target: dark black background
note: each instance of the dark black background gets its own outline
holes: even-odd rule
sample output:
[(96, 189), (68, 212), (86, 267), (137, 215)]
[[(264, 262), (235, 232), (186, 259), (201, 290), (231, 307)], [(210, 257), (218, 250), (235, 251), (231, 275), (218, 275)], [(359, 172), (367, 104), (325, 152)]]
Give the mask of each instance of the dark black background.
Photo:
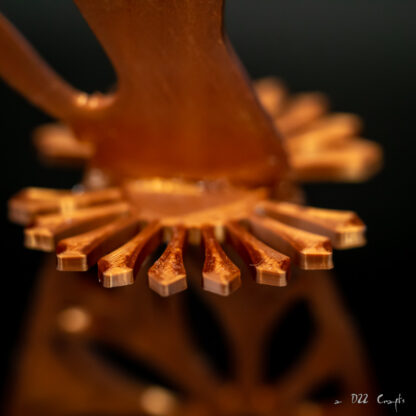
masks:
[[(337, 283), (346, 304), (356, 323), (378, 379), (380, 392), (392, 397), (400, 393), (410, 402), (413, 398), (406, 376), (410, 375), (410, 336), (414, 332), (413, 295), (411, 284), (414, 279), (414, 218), (412, 200), (416, 150), (414, 132), (415, 121), (414, 114), (416, 59), (416, 2), (412, 0), (298, 0), (277, 1), (229, 0), (226, 17), (229, 34), (239, 55), (253, 77), (274, 74), (284, 79), (293, 91), (318, 90), (328, 93), (334, 110), (355, 112), (365, 119), (365, 136), (382, 143), (385, 153), (385, 168), (377, 177), (364, 184), (323, 184), (306, 186), (309, 204), (316, 206), (356, 210), (368, 225), (368, 245), (362, 249), (335, 253)], [(41, 255), (22, 248), (22, 230), (6, 220), (6, 200), (24, 186), (70, 187), (80, 179), (79, 172), (41, 167), (29, 138), (31, 129), (49, 119), (0, 81), (1, 188), (2, 254), (1, 339), (2, 349), (1, 374), (6, 375), (14, 356)], [(105, 90), (114, 83), (114, 75), (107, 60), (87, 26), (70, 0), (1, 0), (0, 8), (31, 41), (56, 70), (77, 87), (88, 91)]]

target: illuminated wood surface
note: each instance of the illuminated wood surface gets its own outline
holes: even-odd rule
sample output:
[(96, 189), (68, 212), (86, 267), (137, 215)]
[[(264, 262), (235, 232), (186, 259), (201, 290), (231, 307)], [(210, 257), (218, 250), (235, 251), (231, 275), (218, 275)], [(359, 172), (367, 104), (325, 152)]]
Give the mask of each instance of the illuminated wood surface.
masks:
[(330, 269), (333, 267), (332, 258), (332, 250), (330, 242), (328, 238), (301, 230), (284, 224), (280, 222), (266, 217), (252, 216), (249, 220), (254, 234), (270, 246), (283, 253), (291, 257), (300, 268), (307, 270), (317, 270)]
[(203, 278), (202, 285), (205, 290), (221, 295), (227, 296), (239, 288), (241, 284), (240, 271), (236, 265), (230, 260), (215, 237), (212, 227), (203, 227), (202, 232), (205, 254), (205, 259), (202, 274)]
[(186, 236), (187, 232), (185, 227), (181, 226), (174, 227), (172, 236), (165, 250), (162, 255), (153, 265), (148, 271), (149, 287), (162, 296), (169, 296), (184, 290), (187, 288), (186, 273), (185, 267), (183, 261), (183, 252), (186, 241)]
[(148, 225), (129, 241), (116, 250), (101, 258), (98, 262), (99, 278), (103, 286), (107, 288), (123, 286), (132, 284), (139, 269), (145, 259), (157, 246), (160, 240), (160, 225), (157, 221)]
[(256, 282), (260, 284), (265, 284), (275, 286), (286, 286), (290, 263), (290, 258), (274, 250), (257, 239), (238, 223), (230, 222), (225, 226), (230, 237), (230, 241), (240, 254), (247, 256), (249, 265), (255, 269), (256, 273)]

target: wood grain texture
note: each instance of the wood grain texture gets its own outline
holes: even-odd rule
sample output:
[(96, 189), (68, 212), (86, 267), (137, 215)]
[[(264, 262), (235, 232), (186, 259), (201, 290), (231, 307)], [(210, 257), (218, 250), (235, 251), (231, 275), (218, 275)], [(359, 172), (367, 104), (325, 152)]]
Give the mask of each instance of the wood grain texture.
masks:
[(366, 243), (365, 236), (365, 232), (366, 228), (364, 224), (354, 212), (323, 209), (302, 206), (300, 205), (282, 202), (264, 201), (258, 205), (258, 210), (288, 225), (310, 232), (326, 236), (330, 238), (332, 246), (337, 249), (343, 249), (362, 246)]
[(148, 275), (149, 287), (160, 295), (165, 297), (175, 294), (184, 290), (187, 288), (186, 273), (185, 267), (183, 261), (183, 254), (187, 233), (186, 228), (182, 226), (175, 226), (172, 231), (172, 236), (165, 250), (161, 256), (148, 271)]
[(76, 138), (71, 130), (66, 125), (59, 123), (49, 123), (39, 127), (34, 130), (33, 137), (34, 144), (42, 161), (55, 165), (70, 165), (83, 166), (93, 156), (94, 148), (92, 142), (81, 141)]
[(226, 225), (228, 239), (237, 251), (247, 262), (251, 267), (255, 269), (256, 283), (282, 287), (287, 285), (287, 279), (289, 272), (290, 262), (290, 258), (282, 254), (271, 248), (257, 239), (242, 226), (235, 222), (229, 222)]
[(288, 93), (287, 89), (281, 81), (273, 77), (268, 77), (257, 80), (253, 85), (256, 93), (261, 103), (268, 113), (274, 118), (278, 116), (283, 110), (288, 99)]
[(98, 261), (99, 279), (104, 287), (109, 288), (129, 285), (134, 283), (135, 276), (138, 272), (141, 265), (148, 255), (153, 252), (160, 243), (161, 239), (161, 227), (159, 222), (155, 221), (149, 224), (134, 237), (118, 249), (103, 257)]
[(106, 205), (100, 207), (86, 208), (74, 211), (67, 214), (54, 214), (37, 216), (33, 227), (25, 229), (25, 244), (28, 248), (46, 251), (54, 251), (57, 242), (62, 239), (89, 231), (128, 213), (130, 209), (129, 205), (125, 203), (119, 203)]
[(13, 221), (22, 225), (28, 225), (33, 224), (37, 216), (54, 213), (68, 214), (78, 209), (108, 203), (113, 203), (121, 200), (121, 191), (117, 188), (108, 188), (101, 190), (82, 192), (76, 192), (42, 188), (26, 188), (21, 191), (10, 199), (8, 203), (9, 214), (9, 218)]
[(317, 119), (326, 113), (328, 106), (328, 100), (323, 94), (315, 92), (317, 93), (304, 93), (293, 96), (290, 101), (281, 113), (275, 118), (275, 122), (280, 132), (285, 136), (293, 134)]
[[(362, 127), (362, 121), (357, 115), (345, 113), (329, 113), (326, 109), (325, 99), (314, 93), (304, 93), (297, 97), (290, 96), (281, 81), (271, 77), (258, 80), (254, 85), (257, 96), (263, 106), (276, 122), (277, 130), (286, 130), (289, 123), (289, 129), (287, 134), (283, 136), (290, 161), (292, 169), (291, 175), (293, 179), (304, 182), (313, 181), (342, 181), (352, 182), (364, 181), (377, 172), (381, 166), (382, 153), (380, 147), (359, 138)], [(50, 147), (52, 154), (56, 150), (55, 162), (61, 156), (63, 164), (80, 155), (79, 161), (89, 153), (88, 159), (92, 158), (93, 144), (89, 142), (81, 142), (66, 127), (54, 125), (46, 125), (40, 128), (40, 138), (45, 137), (45, 145), (50, 142)], [(55, 157), (48, 153), (48, 148), (37, 147), (48, 161)], [(283, 117), (283, 124), (278, 120)]]
[(330, 149), (323, 150), (318, 153), (311, 153), (291, 154), (290, 159), (292, 169), (291, 176), (295, 179), (303, 182), (326, 181), (360, 182), (366, 180), (372, 176), (380, 169), (382, 162), (382, 151), (380, 146), (376, 143), (365, 140), (351, 140), (343, 146)]
[(278, 221), (266, 217), (256, 216), (249, 217), (249, 222), (254, 235), (258, 237), (268, 245), (285, 254), (292, 258), (295, 264), (305, 270), (322, 270), (333, 268), (332, 255), (332, 249), (330, 241), (327, 237), (307, 232), (284, 224)]
[(202, 238), (204, 246), (205, 258), (202, 274), (202, 286), (204, 290), (224, 296), (228, 296), (240, 287), (241, 283), (240, 271), (236, 265), (230, 260), (215, 237), (214, 231), (212, 227), (207, 226), (202, 228)]
[(56, 248), (57, 258), (57, 269), (63, 271), (86, 271), (92, 266), (96, 264), (99, 258), (114, 250), (123, 244), (137, 233), (139, 229), (139, 219), (133, 216), (129, 216), (115, 221), (86, 233), (82, 234), (59, 241)]
[(167, 8), (165, 0), (134, 2), (130, 0), (113, 0), (107, 3), (100, 0), (75, 0), (76, 5), (108, 55), (117, 75), (117, 88), (109, 94), (89, 94), (77, 90), (65, 82), (45, 63), (4, 17), (0, 18), (0, 76), (43, 110), (67, 124), (80, 140), (92, 143), (94, 149), (89, 166), (104, 172), (112, 183), (120, 183), (127, 179), (143, 177), (181, 177), (189, 180), (212, 179), (227, 179), (232, 182), (248, 185), (274, 184), (283, 177), (287, 169), (287, 159), (274, 125), (256, 98), (249, 79), (232, 48), (223, 29), (223, 0), (190, 1), (186, 0), (171, 0)]
[(323, 149), (338, 147), (343, 145), (347, 142), (356, 138), (359, 134), (362, 128), (362, 123), (358, 116), (353, 114), (341, 113), (333, 113), (323, 117), (309, 124), (302, 130), (294, 134), (288, 136), (285, 143), (290, 153), (304, 153), (319, 152)]

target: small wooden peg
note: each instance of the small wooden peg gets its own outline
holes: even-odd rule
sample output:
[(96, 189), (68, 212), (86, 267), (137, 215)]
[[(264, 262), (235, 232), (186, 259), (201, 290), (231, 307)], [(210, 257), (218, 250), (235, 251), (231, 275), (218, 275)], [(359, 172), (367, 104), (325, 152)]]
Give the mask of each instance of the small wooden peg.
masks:
[(93, 143), (77, 140), (70, 128), (65, 125), (58, 123), (49, 123), (39, 127), (35, 130), (33, 135), (34, 143), (42, 160), (52, 164), (82, 166), (93, 156), (94, 148)]
[(148, 271), (148, 279), (150, 288), (152, 289), (160, 295), (166, 297), (187, 289), (186, 272), (183, 261), (183, 251), (186, 240), (186, 229), (182, 226), (173, 227), (173, 235), (162, 255)]
[(23, 190), (9, 200), (9, 216), (11, 220), (22, 225), (28, 225), (33, 224), (37, 216), (55, 213), (67, 214), (79, 208), (91, 207), (97, 205), (116, 202), (121, 200), (121, 191), (116, 188), (108, 188), (100, 190), (94, 190), (83, 192), (75, 192), (41, 188), (28, 188)]
[(303, 94), (299, 94), (292, 99), (283, 111), (275, 120), (278, 129), (284, 136), (295, 133), (313, 121), (314, 121), (327, 112), (328, 104), (326, 97), (320, 93), (305, 93)]
[(314, 233), (324, 235), (330, 238), (333, 247), (339, 249), (343, 249), (361, 246), (365, 244), (365, 225), (354, 212), (348, 211), (341, 211), (306, 207), (295, 204), (281, 202), (263, 201), (258, 205), (258, 210), (288, 225)]
[(124, 242), (132, 237), (138, 232), (139, 226), (139, 220), (134, 217), (122, 218), (111, 223), (86, 233), (62, 240), (58, 244), (56, 249), (57, 255), (57, 269), (63, 271), (86, 271), (97, 262), (99, 258), (121, 246)]
[(201, 232), (205, 250), (205, 260), (202, 273), (203, 279), (202, 281), (203, 289), (223, 296), (228, 296), (240, 287), (241, 283), (241, 274), (238, 268), (228, 257), (215, 237), (213, 227), (207, 226), (203, 226)]
[(58, 214), (44, 215), (36, 217), (35, 226), (25, 230), (25, 243), (26, 247), (50, 252), (55, 250), (56, 243), (62, 239), (89, 231), (128, 213), (130, 209), (128, 204), (124, 203), (119, 203), (98, 207), (88, 208), (77, 210), (67, 214)]
[(231, 243), (241, 255), (249, 261), (251, 267), (252, 265), (256, 272), (256, 283), (281, 287), (287, 285), (287, 277), (289, 272), (290, 262), (290, 258), (276, 251), (260, 241), (253, 236), (243, 227), (236, 222), (230, 222), (226, 224), (227, 235)]
[(336, 113), (321, 118), (311, 123), (302, 131), (286, 137), (286, 145), (290, 153), (302, 153), (319, 152), (323, 149), (340, 146), (356, 137), (359, 133), (362, 127), (362, 123), (359, 117), (353, 114), (341, 113)]
[(254, 83), (254, 87), (257, 94), (258, 98), (265, 109), (272, 117), (276, 117), (283, 109), (288, 94), (286, 89), (284, 85), (277, 79), (273, 77), (269, 77), (258, 80)]
[(8, 211), (9, 219), (14, 222), (21, 225), (28, 225), (33, 224), (37, 215), (43, 215), (59, 211), (58, 210), (58, 201), (62, 198), (69, 197), (72, 192), (52, 189), (30, 187), (22, 190), (12, 197), (8, 202)]
[(292, 177), (296, 180), (305, 182), (320, 181), (333, 181), (356, 182), (362, 181), (367, 179), (373, 175), (380, 169), (382, 161), (382, 150), (376, 143), (360, 139), (356, 139), (348, 142), (343, 146), (334, 148), (326, 149), (316, 153), (296, 153), (290, 154), (290, 159), (292, 170)]
[(156, 249), (160, 242), (161, 232), (161, 227), (159, 222), (156, 221), (149, 224), (133, 238), (121, 247), (102, 258), (98, 262), (99, 279), (104, 287), (109, 288), (129, 285), (134, 283), (134, 279), (139, 269), (146, 257)]
[(332, 255), (332, 250), (330, 242), (328, 238), (323, 236), (307, 232), (284, 224), (280, 222), (267, 217), (255, 216), (250, 216), (249, 221), (254, 234), (267, 244), (292, 258), (297, 265), (302, 269), (309, 270), (322, 270), (333, 268)]

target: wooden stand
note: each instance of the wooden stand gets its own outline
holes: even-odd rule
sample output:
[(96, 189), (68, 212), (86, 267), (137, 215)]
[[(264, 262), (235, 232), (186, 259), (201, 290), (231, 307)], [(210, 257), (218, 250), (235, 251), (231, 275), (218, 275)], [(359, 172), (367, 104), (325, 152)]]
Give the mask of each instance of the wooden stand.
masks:
[[(6, 19), (0, 16), (0, 76), (34, 103), (60, 122), (39, 128), (34, 141), (45, 160), (86, 164), (83, 192), (28, 188), (9, 200), (10, 218), (25, 226), (25, 246), (56, 254), (56, 261), (49, 256), (40, 277), (9, 412), (10, 416), (178, 415), (261, 416), (376, 415), (374, 408), (350, 405), (350, 393), (371, 393), (371, 385), (354, 332), (335, 294), (327, 270), (332, 268), (332, 248), (342, 249), (363, 245), (365, 226), (353, 212), (303, 207), (297, 181), (317, 180), (360, 181), (373, 174), (380, 167), (381, 151), (376, 144), (357, 138), (361, 122), (350, 114), (328, 114), (327, 99), (318, 93), (291, 96), (280, 82), (269, 78), (252, 86), (223, 31), (223, 0), (76, 0), (77, 5), (106, 51), (117, 73), (118, 85), (113, 94), (87, 94), (70, 86), (46, 65)], [(303, 349), (292, 366), (277, 380), (267, 380), (262, 373), (271, 367), (264, 359), (275, 323), (284, 319), (299, 300), (305, 302), (307, 314), (312, 320), (312, 338), (302, 344)], [(189, 324), (190, 318), (202, 319), (197, 306), (205, 304), (217, 318), (227, 339), (230, 368), (223, 379), (203, 356), (204, 349), (192, 337), (210, 330), (210, 324), (197, 322), (197, 332)], [(312, 393), (328, 380), (340, 387), (334, 397), (322, 402)], [(189, 286), (197, 299), (191, 308), (186, 308)], [(294, 265), (292, 282), (286, 287), (290, 266)], [(90, 269), (98, 265), (98, 283)], [(290, 328), (295, 333), (307, 328), (295, 325)], [(285, 352), (276, 359), (286, 361)]]
[[(355, 392), (372, 393), (373, 386), (356, 336), (336, 294), (328, 272), (302, 272), (294, 276), (289, 287), (282, 289), (257, 286), (245, 265), (233, 258), (243, 270), (241, 289), (229, 297), (225, 298), (199, 290), (202, 265), (198, 252), (192, 251), (186, 261), (197, 301), (206, 304), (222, 327), (229, 348), (231, 369), (224, 380), (204, 358), (204, 348), (200, 348), (193, 337), (189, 314), (197, 313), (194, 318), (200, 319), (199, 311), (187, 308), (186, 293), (165, 299), (148, 290), (145, 270), (138, 276), (134, 286), (112, 290), (103, 290), (96, 281), (94, 274), (56, 272), (53, 258), (48, 258), (40, 276), (38, 291), (28, 325), (29, 330), (24, 341), (17, 385), (9, 414), (13, 416), (68, 415), (219, 415), (344, 415), (348, 416), (378, 414), (371, 404), (364, 406), (350, 404), (350, 394)], [(264, 374), (266, 370), (265, 353), (273, 329), (299, 301), (304, 301), (313, 324), (312, 336), (290, 368), (276, 381), (266, 381)], [(313, 393), (328, 382), (335, 382), (339, 387), (336, 396), (323, 402), (313, 398)], [(149, 369), (160, 376), (149, 381)], [(334, 405), (334, 399), (343, 401), (343, 405)], [(275, 359), (284, 362), (288, 357), (280, 356)], [(162, 386), (157, 384), (158, 379), (165, 381)], [(305, 328), (291, 328), (295, 332)], [(139, 369), (132, 375), (139, 362)]]

